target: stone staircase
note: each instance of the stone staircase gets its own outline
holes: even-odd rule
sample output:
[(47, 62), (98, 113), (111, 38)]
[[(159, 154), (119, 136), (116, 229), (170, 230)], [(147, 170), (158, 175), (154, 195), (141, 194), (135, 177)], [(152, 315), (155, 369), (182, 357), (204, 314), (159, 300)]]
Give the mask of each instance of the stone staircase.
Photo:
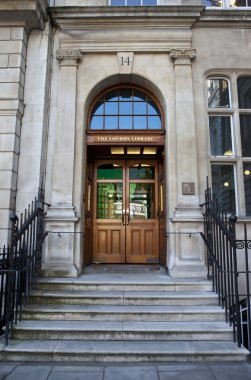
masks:
[(244, 348), (238, 348), (233, 341), (232, 330), (225, 322), (224, 312), (217, 304), (217, 297), (211, 290), (211, 283), (205, 280), (177, 281), (167, 276), (163, 269), (156, 273), (98, 273), (88, 272), (76, 279), (40, 279), (30, 298), (29, 303), (24, 309), (23, 320), (15, 326), (9, 346), (1, 345), (0, 360), (53, 361), (112, 361), (116, 362), (129, 361), (217, 361), (246, 361), (248, 353)]

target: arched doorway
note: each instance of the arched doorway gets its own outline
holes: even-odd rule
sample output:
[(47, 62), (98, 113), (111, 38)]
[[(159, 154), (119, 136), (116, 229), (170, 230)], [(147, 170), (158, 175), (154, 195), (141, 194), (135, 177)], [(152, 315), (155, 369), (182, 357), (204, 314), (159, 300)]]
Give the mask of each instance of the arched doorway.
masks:
[(151, 93), (140, 87), (130, 84), (124, 84), (109, 88), (99, 94), (94, 100), (89, 110), (87, 132), (88, 172), (86, 185), (85, 214), (85, 250), (86, 254), (85, 262), (106, 263), (164, 263), (165, 257), (163, 239), (163, 226), (165, 222), (164, 197), (164, 183), (163, 156), (164, 140), (163, 113), (159, 102)]

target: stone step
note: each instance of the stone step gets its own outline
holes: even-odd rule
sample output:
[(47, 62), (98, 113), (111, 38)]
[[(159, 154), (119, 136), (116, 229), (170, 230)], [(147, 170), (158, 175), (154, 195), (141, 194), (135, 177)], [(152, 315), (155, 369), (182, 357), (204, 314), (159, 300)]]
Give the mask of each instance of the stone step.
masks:
[(83, 276), (78, 279), (48, 278), (42, 278), (37, 281), (36, 288), (38, 290), (64, 290), (101, 291), (160, 291), (171, 292), (180, 291), (184, 292), (199, 291), (212, 291), (212, 282), (204, 280), (190, 281), (175, 281), (165, 275), (163, 278), (151, 280), (148, 277), (150, 276), (140, 277), (140, 281), (135, 281), (135, 276), (127, 279), (118, 276), (112, 279), (106, 278), (102, 278), (103, 282), (97, 281), (96, 276), (86, 278)]
[(119, 305), (121, 306), (111, 305), (43, 305), (35, 304), (26, 306), (23, 311), (22, 319), (27, 320), (81, 320), (102, 321), (100, 320), (111, 321), (195, 321), (225, 321), (225, 313), (219, 306), (205, 306), (198, 308), (198, 306), (143, 306), (141, 305), (137, 306)]
[(149, 291), (141, 292), (140, 291), (128, 292), (112, 291), (114, 292), (96, 291), (42, 291), (34, 290), (29, 299), (29, 303), (50, 304), (83, 305), (95, 305), (99, 304), (106, 305), (180, 305), (188, 305), (192, 306), (199, 305), (217, 305), (217, 296), (212, 292), (147, 292)]
[(28, 361), (32, 362), (36, 361), (40, 362), (44, 361), (57, 362), (69, 361), (74, 362), (133, 362), (198, 362), (222, 362), (224, 361), (235, 362), (239, 361), (246, 362), (248, 353), (246, 349), (237, 347), (235, 343), (227, 341), (185, 341), (116, 341), (73, 341), (41, 340), (38, 342), (34, 340), (28, 340), (22, 341), (16, 340), (12, 340), (8, 346), (2, 345), (0, 349), (0, 361)]
[(13, 339), (20, 339), (75, 340), (154, 340), (194, 340), (232, 340), (232, 330), (225, 322), (147, 322), (143, 321), (139, 322), (89, 321), (23, 321), (13, 328)]

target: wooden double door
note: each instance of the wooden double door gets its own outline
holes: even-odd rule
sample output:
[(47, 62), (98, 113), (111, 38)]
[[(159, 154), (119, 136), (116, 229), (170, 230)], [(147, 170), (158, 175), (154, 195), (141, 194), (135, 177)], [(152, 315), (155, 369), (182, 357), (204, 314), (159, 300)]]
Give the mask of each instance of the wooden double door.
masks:
[(159, 230), (158, 207), (158, 194), (159, 190), (158, 175), (158, 161), (142, 160), (104, 160), (102, 161), (96, 161), (94, 167), (94, 192), (93, 197), (94, 201), (93, 210), (93, 262), (100, 263), (159, 263)]

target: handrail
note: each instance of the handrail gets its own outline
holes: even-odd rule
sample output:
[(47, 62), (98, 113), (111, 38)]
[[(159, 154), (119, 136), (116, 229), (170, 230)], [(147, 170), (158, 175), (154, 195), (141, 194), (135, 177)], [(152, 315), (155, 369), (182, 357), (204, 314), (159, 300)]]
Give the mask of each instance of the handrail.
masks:
[(42, 189), (39, 189), (38, 197), (18, 218), (17, 215), (12, 215), (10, 218), (12, 226), (11, 231), (11, 237), (9, 246), (4, 246), (0, 255), (0, 331), (5, 334), (5, 343), (6, 345), (11, 337), (14, 322), (17, 323), (17, 320), (21, 320), (23, 307), (26, 303), (29, 297), (31, 289), (34, 285), (41, 268), (42, 256), (42, 247), (46, 234), (44, 231), (44, 193)]
[(204, 226), (204, 233), (200, 233), (206, 247), (208, 272), (208, 279), (212, 280), (213, 284), (213, 290), (217, 293), (219, 305), (225, 309), (225, 317), (227, 322), (232, 326), (234, 340), (239, 346), (243, 345), (251, 352), (251, 312), (250, 299), (251, 295), (250, 288), (250, 278), (251, 273), (249, 266), (251, 243), (247, 236), (247, 227), (244, 222), (244, 232), (243, 239), (236, 238), (236, 226), (237, 218), (235, 214), (227, 215), (227, 212), (222, 212), (221, 208), (216, 199), (213, 199), (211, 189), (207, 188), (205, 192), (205, 202), (200, 206), (203, 208)]

